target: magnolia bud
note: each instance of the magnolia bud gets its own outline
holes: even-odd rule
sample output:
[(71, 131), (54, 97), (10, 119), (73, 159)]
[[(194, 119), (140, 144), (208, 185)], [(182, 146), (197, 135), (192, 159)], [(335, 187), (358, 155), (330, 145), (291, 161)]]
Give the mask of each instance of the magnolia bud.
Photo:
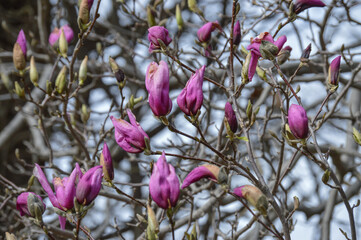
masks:
[(79, 85), (82, 86), (87, 77), (87, 66), (88, 56), (85, 56), (80, 66), (79, 73)]
[(159, 231), (159, 224), (157, 220), (154, 212), (152, 208), (148, 205), (147, 206), (148, 221), (147, 234), (147, 239), (157, 239), (157, 234)]
[(300, 59), (302, 63), (307, 63), (309, 60), (309, 58), (312, 48), (311, 42), (303, 51)]
[(61, 28), (61, 31), (59, 39), (59, 51), (62, 57), (63, 56), (65, 58), (67, 57), (68, 47), (68, 42), (63, 28)]
[(156, 25), (156, 21), (155, 20), (154, 14), (150, 6), (147, 6), (147, 14), (148, 26), (151, 27)]
[(15, 83), (15, 92), (20, 98), (24, 99), (25, 97), (25, 92), (24, 87), (23, 89), (17, 81)]
[(327, 84), (330, 91), (332, 92), (336, 91), (338, 87), (339, 79), (340, 66), (341, 56), (338, 56), (332, 61), (329, 67), (328, 76), (328, 84)]
[(68, 43), (65, 36), (65, 35), (63, 28), (59, 39), (59, 49), (61, 56), (63, 56), (65, 58), (67, 57), (68, 47)]
[(66, 76), (67, 70), (66, 66), (63, 66), (62, 70), (59, 73), (57, 77), (55, 82), (55, 86), (57, 90), (58, 93), (61, 94), (62, 94), (66, 86)]
[(179, 31), (180, 30), (182, 30), (183, 26), (184, 22), (183, 24), (183, 20), (180, 7), (178, 3), (176, 6), (176, 19)]
[(243, 185), (245, 186), (238, 187), (233, 190), (234, 194), (241, 198), (244, 198), (259, 211), (264, 215), (267, 215), (268, 203), (266, 196), (256, 187), (251, 185)]
[(35, 63), (34, 56), (32, 56), (30, 62), (30, 79), (34, 86), (37, 87), (38, 87), (38, 74)]
[[(249, 82), (250, 82), (249, 76), (248, 72), (249, 74), (249, 69), (251, 61), (251, 51), (249, 51), (245, 60), (243, 63), (242, 70), (242, 83), (245, 84)], [(257, 65), (257, 62), (256, 63)]]
[(33, 194), (29, 194), (27, 198), (27, 204), (30, 215), (32, 216), (40, 222), (42, 222), (42, 214), (44, 213), (45, 209), (44, 204), (40, 198)]
[(81, 114), (81, 119), (84, 124), (86, 124), (88, 120), (90, 117), (90, 112), (86, 105), (84, 104), (82, 105)]
[(13, 61), (16, 68), (17, 69), (20, 71), (24, 70), (26, 66), (26, 53), (27, 49), (26, 44), (26, 38), (23, 30), (20, 30), (19, 34), (18, 35), (17, 40), (14, 46), (13, 51)]
[(53, 89), (51, 81), (47, 80), (46, 85), (46, 93), (50, 96), (52, 93)]
[(263, 58), (270, 60), (274, 60), (277, 55), (279, 51), (278, 47), (272, 43), (271, 42), (262, 40), (259, 50)]
[(277, 61), (279, 65), (281, 65), (287, 61), (289, 59), (292, 49), (290, 46), (285, 46), (287, 47), (282, 48), (277, 57)]

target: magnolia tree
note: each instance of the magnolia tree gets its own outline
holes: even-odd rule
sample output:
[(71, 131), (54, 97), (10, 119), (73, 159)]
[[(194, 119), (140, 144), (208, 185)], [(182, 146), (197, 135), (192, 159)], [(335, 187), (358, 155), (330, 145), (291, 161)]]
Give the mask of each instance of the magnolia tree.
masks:
[(1, 120), (0, 145), (2, 157), (0, 173), (1, 193), (0, 215), (2, 236), (7, 239), (39, 238), (45, 236), (49, 239), (292, 239), (356, 239), (360, 233), (359, 193), (361, 185), (359, 146), (361, 142), (360, 125), (360, 58), (359, 39), (361, 3), (357, 1), (316, 0), (174, 1), (109, 0), (17, 1), (1, 2), (2, 23), (1, 52)]

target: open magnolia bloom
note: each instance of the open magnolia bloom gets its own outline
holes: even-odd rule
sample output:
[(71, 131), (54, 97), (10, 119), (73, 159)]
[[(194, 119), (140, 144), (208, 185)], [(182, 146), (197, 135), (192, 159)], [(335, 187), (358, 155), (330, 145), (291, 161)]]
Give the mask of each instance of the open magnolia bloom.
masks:
[[(35, 163), (35, 167), (33, 171), (33, 175), (37, 178), (44, 190), (47, 194), (53, 206), (63, 211), (71, 210), (74, 206), (74, 199), (76, 192), (76, 180), (82, 177), (82, 173), (77, 162), (76, 166), (69, 177), (62, 178), (56, 177), (53, 179), (53, 183), (55, 191), (55, 194), (51, 187), (44, 173), (39, 165)], [(63, 230), (65, 228), (66, 218), (61, 216), (59, 216), (60, 225)]]
[(127, 111), (130, 123), (122, 119), (118, 119), (112, 116), (110, 117), (113, 123), (115, 130), (115, 139), (119, 146), (121, 147), (126, 151), (130, 153), (138, 153), (143, 152), (146, 147), (145, 138), (150, 138), (145, 132), (137, 121), (134, 115), (129, 108)]

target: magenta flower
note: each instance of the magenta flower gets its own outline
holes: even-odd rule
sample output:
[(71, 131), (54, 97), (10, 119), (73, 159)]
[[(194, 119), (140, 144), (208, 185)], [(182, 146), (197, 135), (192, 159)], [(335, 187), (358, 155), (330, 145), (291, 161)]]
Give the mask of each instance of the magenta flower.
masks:
[(102, 153), (100, 157), (100, 164), (103, 168), (104, 179), (107, 180), (113, 180), (114, 178), (114, 170), (111, 155), (108, 147), (106, 143), (107, 142), (104, 142), (103, 149)]
[(149, 94), (148, 101), (154, 115), (159, 117), (167, 115), (171, 111), (172, 107), (172, 102), (169, 96), (169, 72), (167, 63), (163, 61), (160, 61), (159, 66), (156, 62), (152, 62), (147, 69), (145, 82), (146, 88)]
[(251, 44), (246, 48), (251, 51), (251, 58), (249, 67), (248, 74), (249, 81), (251, 81), (256, 71), (257, 63), (259, 58), (262, 56), (260, 52), (260, 48), (262, 41), (267, 41), (273, 44), (278, 47), (279, 51), (278, 52), (281, 50), (284, 44), (287, 40), (286, 36), (280, 36), (275, 42), (272, 36), (267, 32), (263, 32), (265, 33), (261, 33), (258, 37), (254, 38), (251, 38)]
[(172, 40), (169, 36), (168, 30), (165, 27), (161, 26), (154, 26), (148, 29), (148, 39), (150, 43), (149, 49), (149, 53), (152, 53), (154, 50), (161, 49), (161, 47), (158, 41), (158, 39), (161, 40), (167, 47), (172, 41)]
[(214, 21), (216, 22), (209, 22), (203, 25), (197, 32), (198, 40), (202, 43), (206, 43), (210, 40), (211, 36), (211, 34), (216, 28), (220, 30), (221, 31), (223, 31), (221, 27), (218, 22), (219, 21)]
[(193, 116), (197, 114), (198, 110), (201, 108), (203, 101), (203, 91), (202, 89), (205, 66), (202, 66), (200, 69), (196, 70), (196, 73), (192, 75), (190, 79), (188, 81), (185, 87), (177, 98), (177, 103), (180, 108), (185, 114), (189, 116)]
[(328, 76), (328, 83), (332, 85), (338, 85), (339, 78), (340, 66), (341, 56), (337, 56), (331, 63), (329, 67)]
[(27, 215), (28, 216), (34, 217), (34, 215), (30, 213), (29, 207), (28, 204), (28, 196), (31, 194), (38, 198), (38, 202), (41, 202), (42, 204), (42, 212), (44, 212), (46, 207), (46, 206), (43, 202), (42, 198), (38, 195), (32, 192), (22, 192), (17, 198), (16, 202), (16, 206), (17, 210), (19, 210), (21, 216)]
[(239, 45), (239, 44), (241, 40), (241, 32), (239, 20), (235, 23), (233, 30), (233, 44), (235, 45)]
[(20, 70), (24, 70), (26, 66), (26, 54), (27, 50), (26, 43), (26, 38), (23, 30), (21, 29), (18, 35), (16, 43), (14, 44), (13, 51), (13, 62), (16, 69)]
[(27, 48), (26, 43), (26, 38), (23, 30), (21, 29), (18, 35), (16, 43), (18, 43), (19, 44), (23, 54), (26, 59)]
[[(55, 191), (55, 195), (44, 173), (38, 164), (35, 164), (35, 167), (33, 171), (33, 174), (38, 180), (47, 194), (53, 206), (63, 211), (66, 211), (74, 207), (74, 203), (73, 201), (75, 196), (76, 190), (75, 182), (77, 178), (81, 178), (82, 173), (78, 164), (76, 164), (76, 168), (74, 169), (69, 177), (65, 177), (62, 179), (56, 176), (53, 180), (53, 183)], [(66, 228), (65, 227), (66, 218), (59, 216), (60, 224), (62, 229)]]
[(69, 43), (73, 40), (74, 36), (74, 32), (73, 31), (69, 25), (65, 25), (60, 28), (61, 29), (55, 28), (49, 36), (49, 40), (48, 40), (51, 46), (55, 46), (53, 45), (59, 42), (58, 41), (60, 37), (62, 30), (64, 31), (64, 34), (67, 41)]
[(83, 205), (89, 205), (97, 196), (98, 195), (101, 188), (102, 176), (103, 173), (102, 166), (95, 166), (87, 171), (80, 179), (78, 184), (76, 188), (76, 197), (78, 202)]
[(291, 131), (294, 136), (299, 139), (303, 139), (307, 137), (308, 135), (308, 120), (306, 112), (302, 106), (294, 104), (292, 104), (289, 109), (288, 114), (288, 123)]
[(214, 165), (207, 164), (205, 165), (204, 165), (197, 167), (190, 172), (185, 178), (181, 187), (183, 189), (187, 187), (191, 184), (198, 181), (203, 178), (209, 178), (215, 181), (219, 180), (218, 179), (220, 168)]
[(157, 204), (160, 208), (167, 209), (173, 207), (175, 207), (178, 200), (180, 191), (179, 186), (179, 181), (174, 168), (172, 165), (168, 164), (166, 160), (164, 150), (162, 154), (153, 167), (153, 171), (149, 183), (149, 188), (150, 194), (152, 198)]
[(146, 148), (145, 139), (149, 137), (145, 132), (137, 121), (131, 110), (127, 109), (128, 117), (129, 117), (130, 123), (122, 119), (117, 119), (112, 116), (110, 117), (112, 121), (115, 128), (115, 138), (117, 143), (121, 147), (126, 151), (130, 153), (138, 153), (142, 152)]
[(236, 132), (237, 130), (238, 125), (235, 113), (233, 109), (231, 104), (228, 101), (225, 106), (225, 117), (227, 121), (232, 132)]
[(244, 185), (239, 187), (238, 187), (233, 190), (233, 194), (237, 195), (238, 197), (246, 199), (248, 202), (264, 215), (267, 214), (268, 204), (267, 198), (265, 196), (257, 187), (250, 185)]
[(296, 1), (293, 7), (293, 12), (296, 14), (298, 14), (303, 11), (309, 8), (314, 7), (322, 7), (327, 6), (320, 0), (296, 0)]

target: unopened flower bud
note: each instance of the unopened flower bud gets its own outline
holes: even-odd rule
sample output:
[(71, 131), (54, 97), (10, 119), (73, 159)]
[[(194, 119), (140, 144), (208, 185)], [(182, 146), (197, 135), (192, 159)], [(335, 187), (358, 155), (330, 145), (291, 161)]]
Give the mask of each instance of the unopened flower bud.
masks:
[(119, 69), (119, 67), (115, 60), (111, 57), (109, 57), (109, 63), (111, 67), (113, 73), (117, 72)]
[(84, 104), (82, 104), (81, 115), (81, 119), (84, 124), (88, 123), (87, 122), (90, 117), (90, 112), (86, 105)]
[(155, 26), (156, 25), (155, 16), (154, 18), (154, 13), (149, 5), (148, 7), (147, 5), (147, 14), (148, 26), (151, 27)]
[(298, 139), (303, 139), (307, 137), (308, 135), (308, 121), (307, 114), (305, 110), (302, 106), (294, 104), (292, 104), (289, 109), (288, 114), (288, 123), (292, 133)]
[(183, 26), (184, 22), (183, 24), (183, 20), (181, 10), (179, 4), (177, 4), (176, 7), (176, 19), (179, 31), (180, 30), (182, 30)]
[(154, 212), (152, 208), (148, 205), (147, 206), (147, 213), (148, 217), (147, 222), (148, 220), (147, 235), (147, 239), (157, 239), (157, 234), (159, 231), (159, 225), (158, 220), (157, 220)]
[(79, 85), (82, 86), (87, 77), (87, 68), (88, 56), (85, 56), (80, 66), (79, 73)]
[(220, 169), (218, 166), (209, 164), (207, 164), (197, 167), (190, 172), (185, 178), (181, 187), (183, 189), (187, 187), (191, 184), (198, 181), (203, 178), (209, 178), (213, 180), (218, 182), (220, 173)]
[(271, 42), (262, 40), (260, 45), (259, 50), (263, 58), (270, 60), (274, 60), (274, 59), (279, 51), (278, 47), (272, 43)]
[(30, 74), (30, 79), (34, 86), (38, 87), (38, 74), (35, 63), (34, 56), (32, 56), (30, 62), (30, 69), (29, 76)]
[(79, 203), (83, 205), (89, 205), (97, 196), (98, 195), (101, 188), (102, 177), (103, 169), (102, 171), (102, 166), (95, 166), (87, 171), (80, 179), (76, 188), (76, 197)]
[(56, 79), (55, 84), (56, 89), (59, 94), (62, 94), (65, 89), (66, 85), (66, 76), (67, 70), (66, 66), (63, 66), (63, 67), (59, 73)]
[(74, 33), (72, 29), (69, 25), (63, 25), (60, 29), (56, 28), (54, 28), (52, 32), (49, 36), (49, 40), (48, 38), (49, 44), (55, 48), (57, 48), (59, 44), (59, 39), (62, 32), (64, 31), (65, 37), (68, 44), (72, 41), (74, 37)]
[[(253, 78), (249, 78), (249, 70), (251, 66), (251, 58), (252, 53), (253, 52), (249, 51), (244, 62), (243, 61), (242, 71), (241, 76), (242, 74), (242, 83), (245, 84), (251, 81), (252, 79)], [(258, 58), (256, 62), (255, 68), (257, 67), (257, 64)], [(256, 69), (254, 69), (254, 73), (256, 70)]]
[(42, 198), (34, 193), (30, 192), (25, 192), (20, 194), (17, 198), (16, 205), (17, 210), (19, 210), (21, 216), (27, 215), (32, 217), (41, 216), (45, 210), (46, 207), (42, 200)]
[(61, 32), (62, 30), (59, 40), (59, 49), (61, 56), (63, 56), (65, 58), (67, 57), (68, 47), (68, 43), (65, 36), (64, 30), (62, 28)]
[(177, 98), (177, 103), (180, 108), (186, 115), (190, 116), (194, 116), (197, 114), (201, 107), (203, 102), (203, 92), (202, 88), (205, 69), (205, 66), (203, 66), (199, 69), (197, 69), (195, 73), (191, 75), (191, 77), (188, 81), (185, 87), (181, 92)]
[(211, 33), (216, 29), (217, 29), (222, 32), (223, 30), (218, 21), (214, 21), (216, 22), (209, 22), (205, 24), (197, 31), (197, 35), (198, 39), (201, 43), (206, 43), (210, 41), (211, 37)]
[(48, 80), (46, 82), (46, 93), (50, 96), (52, 93), (53, 89), (52, 82)]
[(301, 58), (300, 59), (302, 63), (307, 63), (309, 60), (309, 58), (312, 48), (311, 42), (303, 51), (301, 55)]
[(266, 196), (256, 187), (251, 185), (243, 185), (243, 186), (235, 188), (233, 191), (234, 194), (241, 198), (245, 199), (260, 212), (264, 215), (267, 215), (268, 203)]
[(233, 33), (233, 44), (235, 45), (239, 45), (241, 38), (241, 33), (240, 24), (239, 20), (234, 24)]
[(149, 95), (148, 100), (150, 107), (154, 115), (159, 117), (168, 115), (167, 114), (171, 111), (172, 107), (172, 102), (169, 96), (169, 71), (167, 63), (161, 60), (160, 63), (153, 62), (148, 66), (146, 74), (145, 84)]
[(14, 46), (13, 51), (13, 61), (15, 68), (19, 70), (20, 71), (24, 70), (26, 66), (26, 53), (27, 49), (26, 44), (26, 38), (23, 30), (21, 30), (18, 35), (17, 40)]
[(281, 65), (286, 62), (289, 58), (291, 54), (292, 48), (289, 46), (285, 46), (287, 47), (282, 48), (280, 52), (278, 53), (277, 60), (278, 64)]
[(179, 186), (179, 181), (174, 168), (171, 164), (168, 164), (165, 157), (165, 153), (163, 152), (159, 159), (153, 167), (153, 171), (149, 183), (149, 191), (152, 198), (157, 204), (160, 208), (167, 209), (176, 206), (179, 196), (180, 191)]
[(24, 88), (20, 86), (20, 85), (16, 80), (15, 82), (15, 93), (22, 99), (26, 98), (25, 97), (25, 92)]
[(228, 101), (225, 106), (225, 119), (226, 119), (231, 131), (233, 132), (233, 133), (237, 131), (238, 124), (237, 121), (236, 116), (231, 104)]
[(34, 194), (30, 193), (27, 198), (27, 203), (29, 212), (31, 216), (32, 216), (40, 222), (42, 221), (42, 214), (44, 213), (45, 209), (45, 205), (40, 197)]
[(114, 179), (114, 170), (111, 155), (108, 147), (106, 143), (107, 142), (104, 142), (103, 149), (102, 153), (100, 157), (100, 164), (103, 168), (103, 171), (104, 179), (108, 181)]
[(339, 79), (340, 66), (341, 56), (338, 56), (332, 61), (329, 67), (328, 76), (328, 84), (327, 84), (330, 91), (332, 92), (336, 91), (338, 87)]
[(93, 2), (93, 0), (81, 0), (80, 4), (79, 9), (78, 23), (80, 30), (84, 31), (89, 27), (90, 15), (90, 10), (92, 6)]

